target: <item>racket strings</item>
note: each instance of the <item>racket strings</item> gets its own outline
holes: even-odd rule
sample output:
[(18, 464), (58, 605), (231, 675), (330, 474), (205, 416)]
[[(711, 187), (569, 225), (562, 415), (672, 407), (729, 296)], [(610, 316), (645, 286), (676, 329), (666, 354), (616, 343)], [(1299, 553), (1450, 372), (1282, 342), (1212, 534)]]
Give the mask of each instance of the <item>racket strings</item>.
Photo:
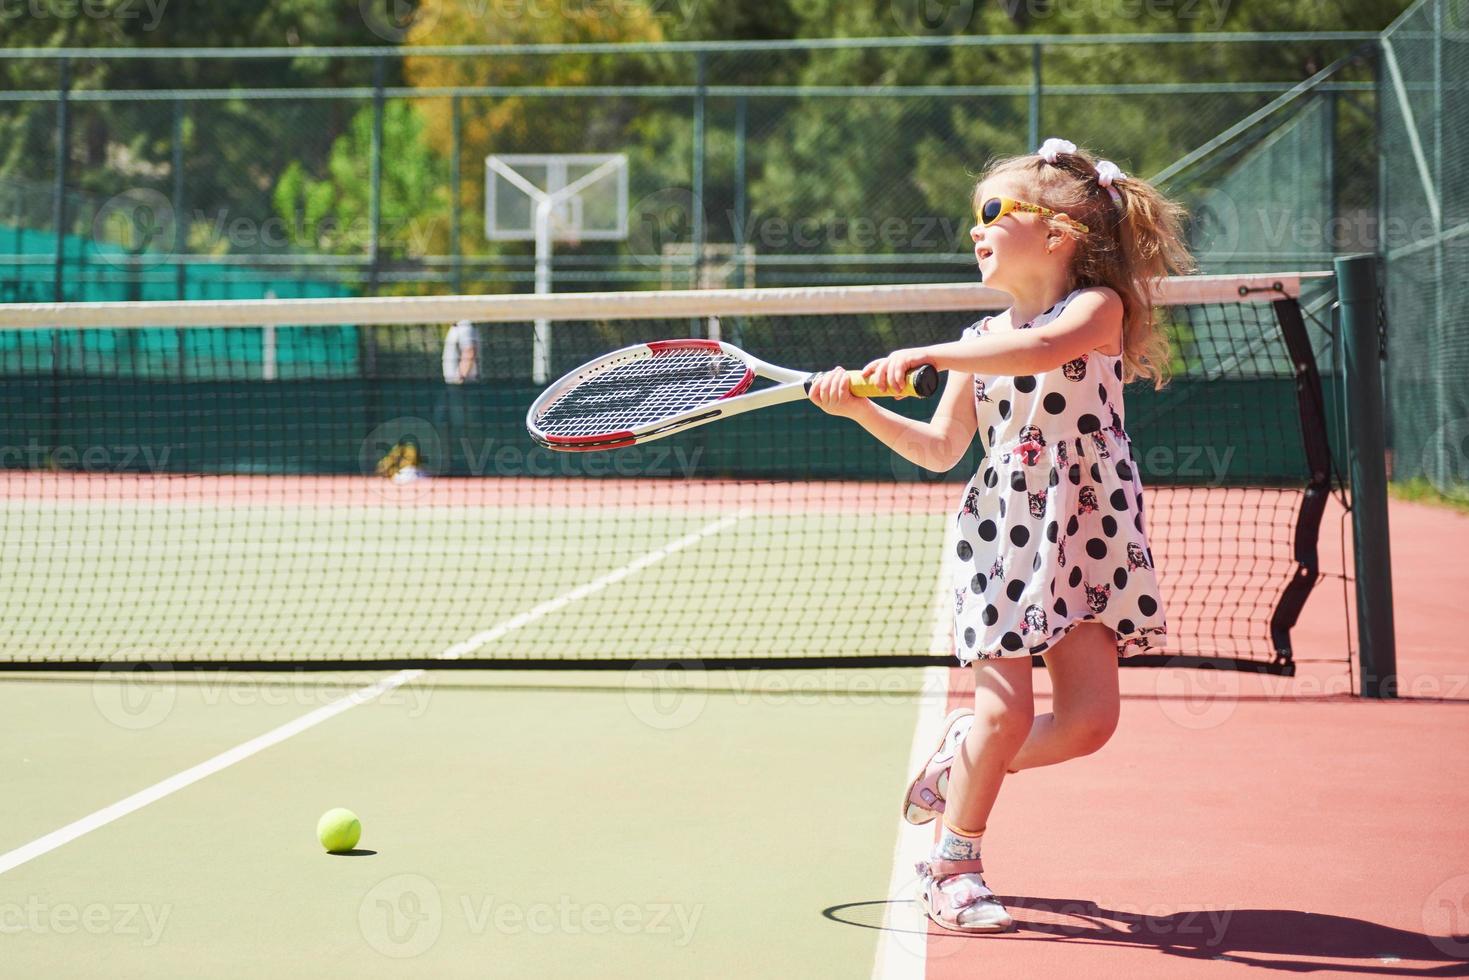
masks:
[(751, 371), (741, 359), (719, 352), (705, 350), (671, 349), (633, 358), (602, 369), (576, 383), (547, 409), (538, 422), (543, 433), (549, 436), (584, 436), (640, 429), (683, 412), (702, 407), (744, 389), (751, 379)]

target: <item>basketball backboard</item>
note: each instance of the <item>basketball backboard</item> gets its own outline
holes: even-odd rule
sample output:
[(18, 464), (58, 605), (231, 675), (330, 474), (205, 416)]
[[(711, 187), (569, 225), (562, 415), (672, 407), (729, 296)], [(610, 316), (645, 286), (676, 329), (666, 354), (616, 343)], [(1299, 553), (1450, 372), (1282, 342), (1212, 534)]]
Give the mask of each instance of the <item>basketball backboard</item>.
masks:
[(486, 158), (486, 239), (535, 241), (537, 204), (551, 199), (551, 237), (556, 241), (617, 240), (627, 238), (628, 170), (625, 154), (502, 154)]

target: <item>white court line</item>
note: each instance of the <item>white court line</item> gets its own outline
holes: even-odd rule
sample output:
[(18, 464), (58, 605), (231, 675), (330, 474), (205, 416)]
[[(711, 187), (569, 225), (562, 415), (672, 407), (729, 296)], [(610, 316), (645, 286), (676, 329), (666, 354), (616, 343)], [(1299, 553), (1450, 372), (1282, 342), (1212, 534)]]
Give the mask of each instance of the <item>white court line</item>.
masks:
[(184, 788), (284, 740), (309, 729), (355, 706), (396, 688), (424, 673), (420, 669), (400, 671), (372, 685), (367, 686), (197, 765), (7, 853), (0, 855), (0, 875), (7, 872)]
[[(934, 825), (915, 826), (899, 817), (886, 905), (872, 973), (873, 980), (921, 980), (926, 974), (928, 921), (914, 900), (915, 863), (928, 857), (934, 840)], [(907, 767), (902, 775), (903, 785), (924, 764), (940, 737), (943, 720), (947, 715), (948, 668), (935, 666), (924, 669), (916, 721)], [(957, 545), (957, 522), (949, 518), (941, 553), (942, 557), (935, 593), (930, 653), (951, 653), (952, 599), (948, 574), (948, 557)]]
[[(420, 677), (424, 669), (402, 670), (360, 689), (91, 814), (0, 856), (0, 875), (117, 820), (342, 713)], [(532, 622), (600, 590), (732, 526), (749, 514), (741, 511), (673, 541), (617, 569), (445, 650), (439, 657), (458, 659)]]

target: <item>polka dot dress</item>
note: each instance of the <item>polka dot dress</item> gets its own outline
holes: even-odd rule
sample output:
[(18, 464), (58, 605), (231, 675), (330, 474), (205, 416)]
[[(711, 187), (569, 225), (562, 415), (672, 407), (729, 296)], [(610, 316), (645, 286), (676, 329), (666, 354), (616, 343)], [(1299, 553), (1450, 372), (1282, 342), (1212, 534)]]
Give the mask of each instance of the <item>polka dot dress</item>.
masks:
[[(1162, 646), (1167, 638), (1164, 611), (1145, 530), (1142, 490), (1123, 423), (1122, 358), (1095, 350), (1038, 376), (974, 376), (978, 437), (985, 456), (962, 496), (953, 555), (949, 555), (954, 593), (956, 651), (961, 661), (1042, 653), (1082, 621), (1101, 621), (1115, 632), (1119, 657)], [(1076, 292), (1020, 329), (1045, 325), (1060, 315)], [(983, 335), (989, 329), (987, 319), (966, 329), (965, 337)]]

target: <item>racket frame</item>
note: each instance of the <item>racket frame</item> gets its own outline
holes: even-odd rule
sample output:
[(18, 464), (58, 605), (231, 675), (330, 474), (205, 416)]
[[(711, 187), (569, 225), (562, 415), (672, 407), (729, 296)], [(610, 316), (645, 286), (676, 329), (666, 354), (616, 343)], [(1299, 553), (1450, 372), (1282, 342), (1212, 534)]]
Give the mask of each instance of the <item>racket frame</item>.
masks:
[[(634, 344), (602, 356), (575, 369), (547, 388), (532, 404), (527, 414), (527, 428), (533, 440), (544, 448), (560, 451), (597, 451), (640, 444), (722, 418), (806, 398), (809, 386), (820, 374), (800, 371), (768, 363), (728, 343), (699, 339), (681, 339)], [(538, 419), (554, 403), (588, 376), (599, 373), (610, 365), (634, 358), (652, 357), (663, 350), (704, 350), (736, 358), (746, 366), (747, 377), (727, 394), (712, 402), (668, 416), (642, 427), (586, 436), (550, 436), (539, 428)], [(751, 392), (747, 391), (758, 376), (778, 383), (774, 386)]]

